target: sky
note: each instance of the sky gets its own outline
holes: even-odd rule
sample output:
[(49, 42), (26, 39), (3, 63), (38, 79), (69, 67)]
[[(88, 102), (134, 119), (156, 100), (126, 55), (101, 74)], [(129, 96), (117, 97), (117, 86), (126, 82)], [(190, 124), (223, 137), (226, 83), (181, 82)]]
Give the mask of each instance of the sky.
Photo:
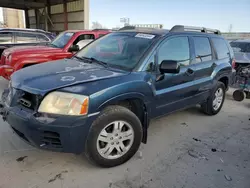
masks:
[(228, 32), (230, 24), (232, 24), (232, 32), (250, 32), (250, 0), (89, 0), (90, 4), (90, 28), (93, 21), (97, 21), (107, 28), (110, 28), (123, 25), (120, 22), (120, 18), (125, 17), (130, 18), (130, 24), (163, 24), (164, 28), (169, 29), (173, 26), (179, 24), (193, 26), (201, 26), (209, 28), (218, 29), (224, 32)]
[[(163, 24), (165, 29), (169, 29), (173, 26), (179, 24), (193, 26), (201, 26), (220, 30), (228, 33), (230, 24), (232, 24), (232, 32), (250, 32), (250, 0), (89, 0), (90, 6), (90, 27), (92, 26), (92, 22), (98, 21), (99, 23), (108, 28), (111, 28), (124, 25), (119, 20), (124, 17), (130, 18), (130, 24)], [(0, 21), (2, 21), (2, 10), (0, 7)]]

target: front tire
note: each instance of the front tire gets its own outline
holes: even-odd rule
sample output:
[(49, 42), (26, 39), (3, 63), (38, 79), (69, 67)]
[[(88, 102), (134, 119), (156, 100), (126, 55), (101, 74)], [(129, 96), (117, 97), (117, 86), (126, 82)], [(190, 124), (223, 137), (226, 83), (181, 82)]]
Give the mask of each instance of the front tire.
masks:
[(121, 106), (108, 106), (94, 122), (91, 127), (86, 143), (85, 150), (85, 154), (90, 161), (100, 166), (105, 167), (111, 167), (119, 165), (124, 163), (130, 159), (137, 151), (140, 145), (142, 138), (142, 126), (140, 121), (136, 115), (133, 112), (126, 108)]
[(222, 82), (218, 81), (216, 85), (211, 94), (205, 103), (201, 104), (203, 105), (201, 106), (204, 113), (210, 115), (216, 115), (221, 109), (223, 105), (225, 98), (225, 86)]

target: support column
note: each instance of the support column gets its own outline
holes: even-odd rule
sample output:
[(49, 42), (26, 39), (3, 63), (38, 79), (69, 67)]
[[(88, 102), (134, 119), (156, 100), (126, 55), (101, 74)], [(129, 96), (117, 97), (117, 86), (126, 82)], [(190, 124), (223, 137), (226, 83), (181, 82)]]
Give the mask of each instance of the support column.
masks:
[(64, 10), (64, 29), (67, 30), (68, 30), (68, 19), (67, 8), (67, 4), (66, 0), (64, 0), (63, 6)]
[(84, 29), (89, 29), (89, 0), (80, 0), (83, 1), (83, 5), (84, 7), (83, 6), (84, 20)]
[(35, 9), (36, 25), (36, 28), (39, 29), (40, 29), (40, 18), (39, 9)]
[(30, 24), (29, 20), (28, 9), (24, 10), (25, 12), (25, 26), (26, 28), (30, 28)]

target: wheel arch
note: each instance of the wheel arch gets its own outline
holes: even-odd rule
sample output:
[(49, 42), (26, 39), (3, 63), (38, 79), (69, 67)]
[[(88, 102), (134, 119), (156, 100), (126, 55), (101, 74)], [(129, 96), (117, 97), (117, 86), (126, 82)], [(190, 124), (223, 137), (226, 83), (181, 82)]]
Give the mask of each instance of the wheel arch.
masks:
[(107, 107), (113, 105), (119, 105), (129, 109), (130, 110), (137, 116), (141, 123), (143, 130), (143, 135), (142, 142), (145, 143), (147, 142), (147, 133), (149, 122), (148, 115), (148, 111), (150, 110), (145, 99), (144, 95), (140, 93), (125, 93), (127, 94), (122, 94), (110, 99), (107, 101), (106, 101), (99, 106), (99, 111), (101, 111), (105, 109)]

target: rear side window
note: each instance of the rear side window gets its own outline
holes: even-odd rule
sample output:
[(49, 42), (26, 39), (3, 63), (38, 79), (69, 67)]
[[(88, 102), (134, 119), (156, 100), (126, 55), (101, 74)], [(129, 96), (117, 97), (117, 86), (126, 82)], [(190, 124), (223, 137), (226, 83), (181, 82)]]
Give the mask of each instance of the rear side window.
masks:
[(17, 33), (16, 34), (16, 39), (17, 43), (32, 43), (37, 42), (36, 35), (31, 33), (23, 33), (19, 32)]
[(216, 38), (212, 38), (212, 41), (215, 49), (217, 53), (218, 59), (228, 58), (230, 53), (229, 54), (229, 50), (225, 40), (224, 39)]
[(0, 35), (0, 44), (8, 44), (12, 43), (12, 33), (10, 32), (1, 32)]
[(211, 61), (212, 59), (212, 52), (209, 40), (207, 37), (193, 37), (195, 50), (196, 58), (196, 63), (204, 62), (208, 61)]

